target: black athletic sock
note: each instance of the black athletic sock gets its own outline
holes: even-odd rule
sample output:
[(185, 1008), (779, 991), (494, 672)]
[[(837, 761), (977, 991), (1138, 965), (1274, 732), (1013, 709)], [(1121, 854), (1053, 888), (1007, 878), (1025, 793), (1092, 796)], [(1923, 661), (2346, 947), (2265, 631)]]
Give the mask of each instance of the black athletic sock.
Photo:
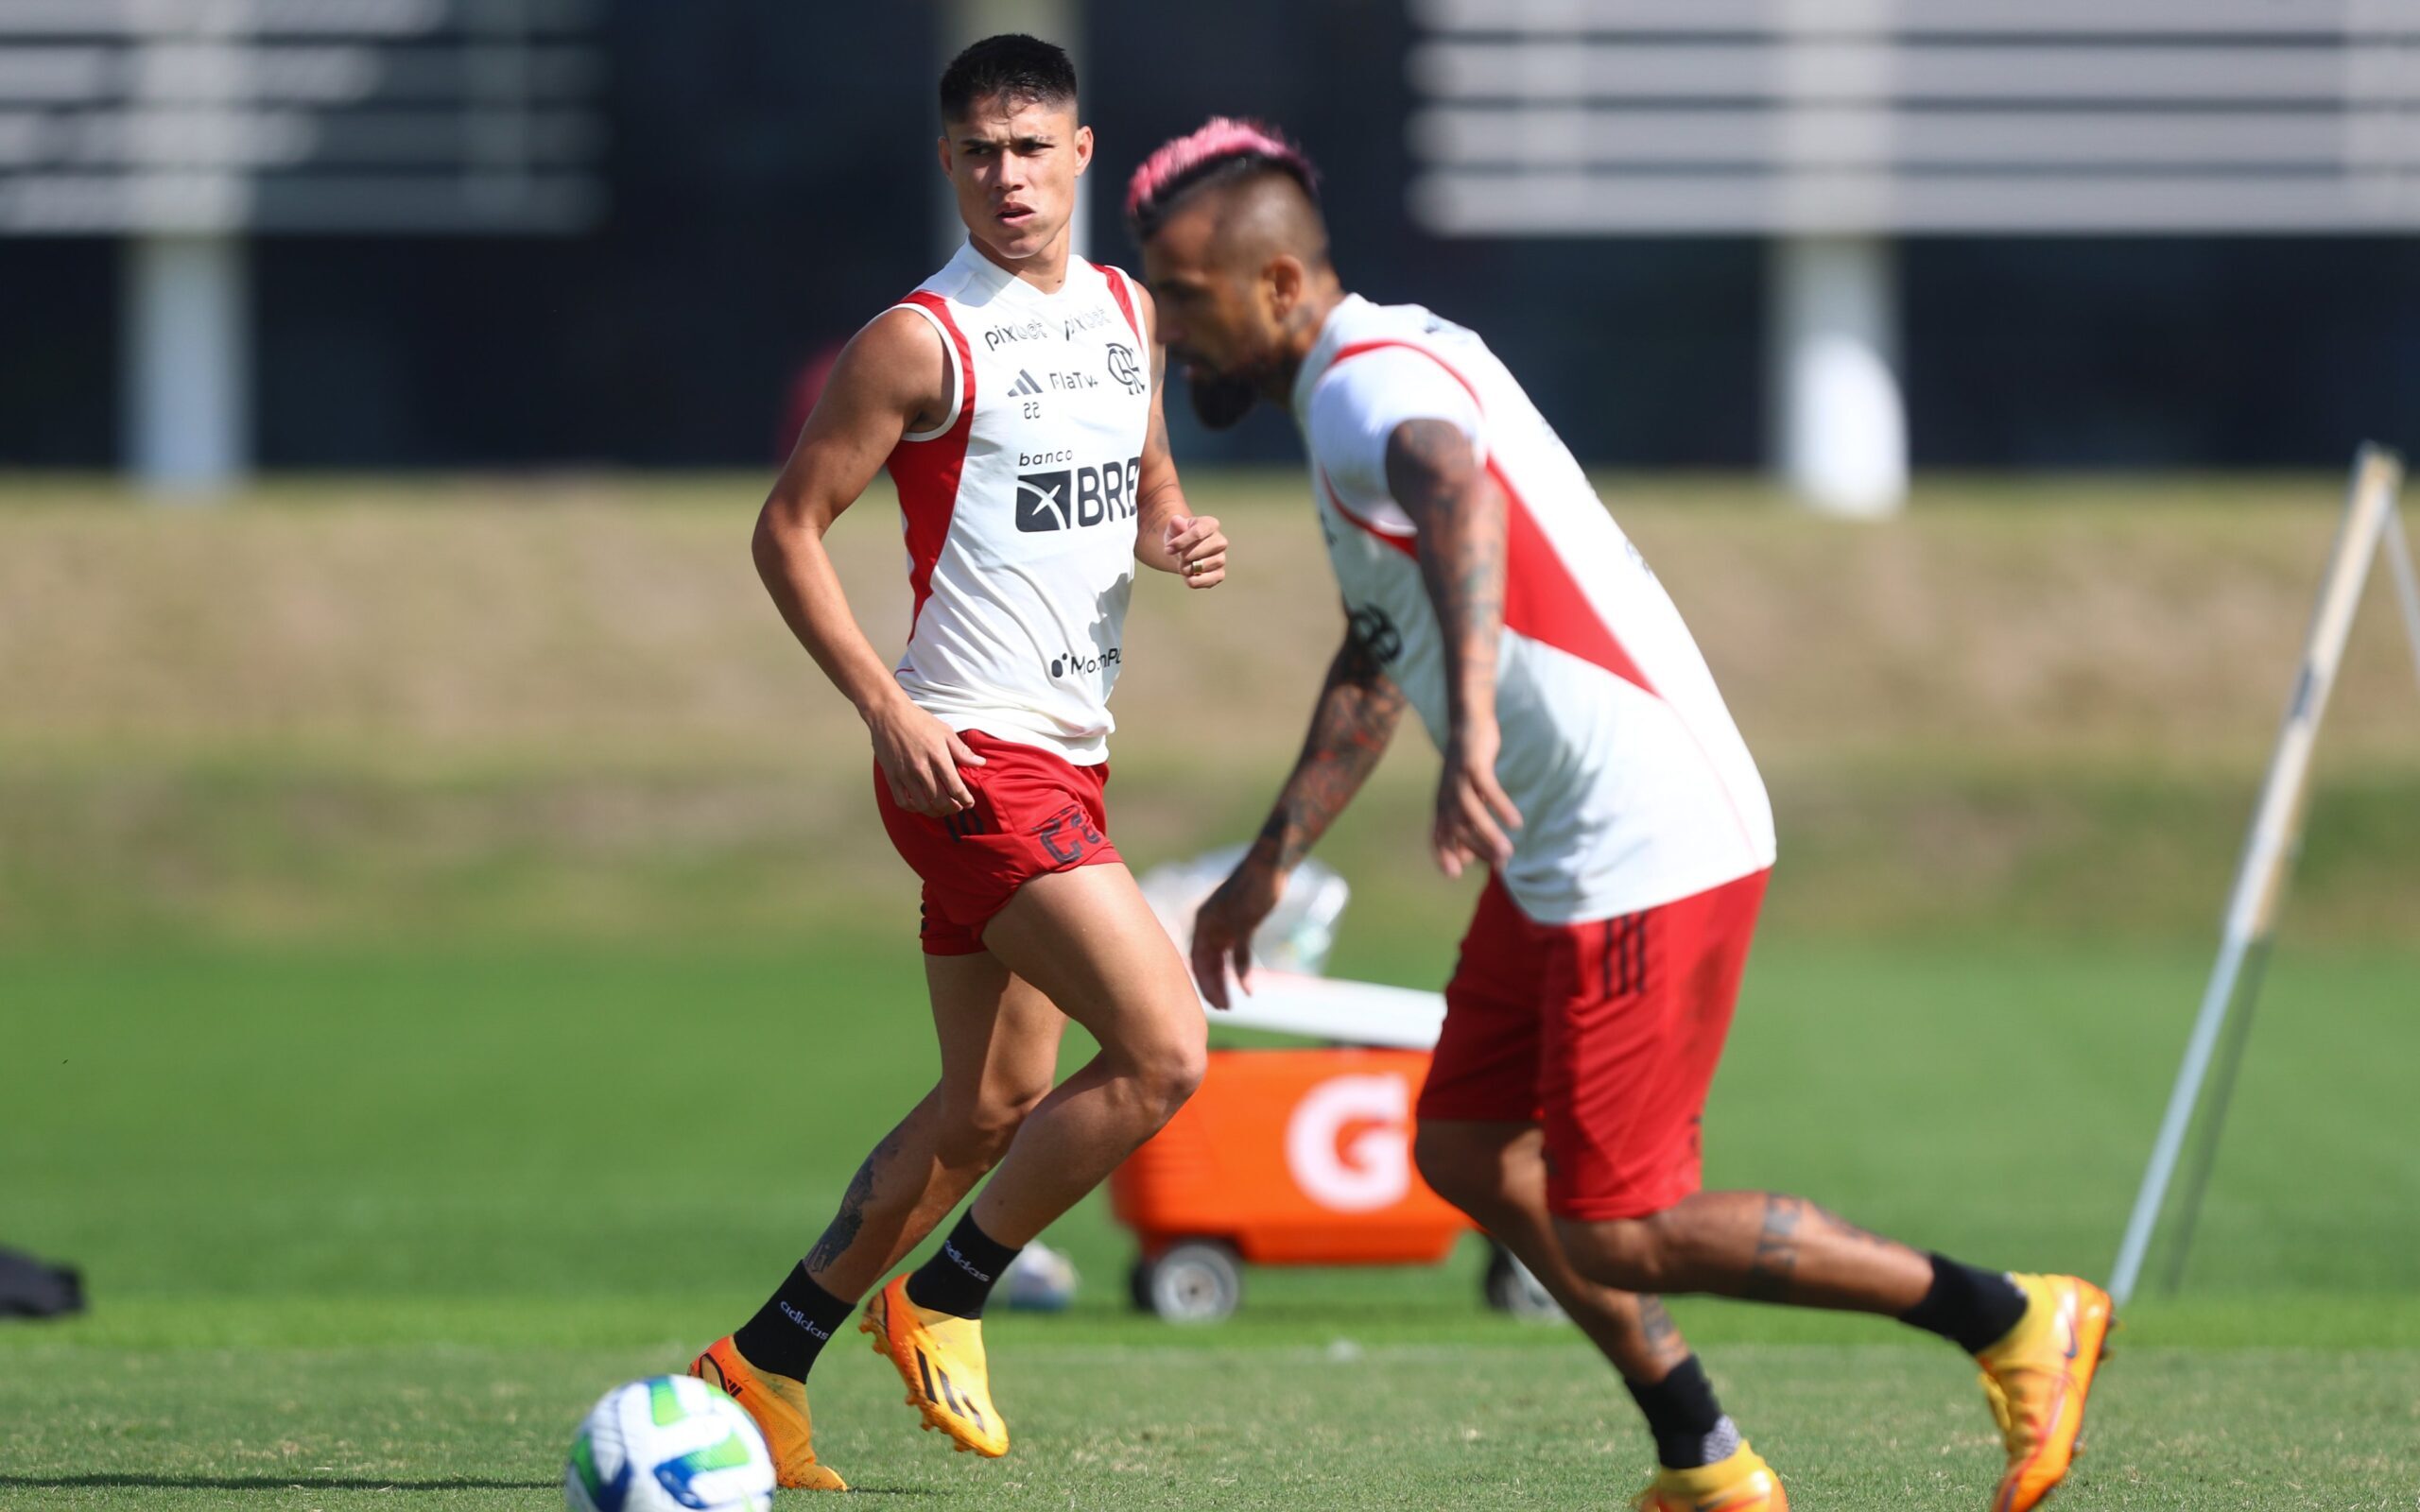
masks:
[(970, 1211), (962, 1216), (934, 1256), (907, 1279), (906, 1295), (919, 1307), (967, 1318), (980, 1318), (990, 1291), (1021, 1249), (999, 1244), (980, 1230)]
[(794, 1267), (782, 1285), (752, 1317), (734, 1333), (734, 1341), (744, 1360), (758, 1369), (804, 1381), (820, 1353), (853, 1310), (856, 1303), (835, 1297), (809, 1277), (804, 1263)]
[(1934, 1252), (1930, 1257), (1933, 1272), (1930, 1286), (1922, 1302), (1900, 1317), (1902, 1321), (1949, 1340), (1970, 1354), (1978, 1354), (2007, 1335), (2017, 1325), (2029, 1304), (2025, 1294), (2006, 1273), (1979, 1269)]
[(1625, 1384), (1645, 1416), (1656, 1445), (1659, 1465), (1671, 1469), (1693, 1469), (1729, 1457), (1740, 1445), (1740, 1436), (1731, 1419), (1723, 1414), (1697, 1358), (1693, 1353), (1670, 1370), (1663, 1380), (1648, 1386), (1625, 1379)]

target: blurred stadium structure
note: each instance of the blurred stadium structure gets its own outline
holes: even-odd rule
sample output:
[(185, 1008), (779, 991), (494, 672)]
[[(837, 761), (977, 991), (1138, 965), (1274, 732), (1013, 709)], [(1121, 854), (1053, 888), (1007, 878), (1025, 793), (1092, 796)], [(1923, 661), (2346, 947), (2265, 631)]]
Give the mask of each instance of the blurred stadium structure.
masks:
[[(0, 284), (12, 292), (0, 367), (0, 466), (129, 466), (161, 482), (207, 486), (252, 466), (758, 465), (790, 373), (919, 276), (949, 228), (929, 159), (936, 63), (973, 34), (1023, 26), (1073, 43), (1102, 143), (1090, 239), (1096, 256), (1127, 256), (1112, 208), (1123, 172), (1158, 139), (1215, 111), (1263, 114), (1295, 131), (1325, 164), (1348, 276), (1377, 297), (1421, 300), (1486, 330), (1590, 460), (1634, 466), (1778, 464), (1807, 497), (1851, 510), (1892, 507), (1915, 465), (2336, 466), (2364, 431), (2390, 438), (2420, 403), (2420, 315), (2409, 235), (2420, 228), (2420, 0), (1250, 0), (1202, 9), (958, 0), (874, 8), (765, 0), (682, 8), (627, 0), (0, 0)], [(1286, 455), (1279, 418), (1229, 438), (1180, 433), (1181, 453), (1209, 458)]]
[(15, 234), (125, 236), (124, 445), (127, 462), (154, 484), (176, 489), (219, 488), (249, 467), (251, 374), (247, 240), (256, 234), (573, 234), (593, 225), (600, 208), (594, 8), (582, 0), (11, 0), (0, 12), (0, 94), (13, 112), (0, 118), (0, 230)]
[(1412, 120), (1415, 215), (1443, 235), (1751, 234), (1773, 238), (1769, 310), (1774, 454), (1801, 492), (1821, 505), (1858, 513), (1893, 509), (1906, 491), (1906, 413), (1899, 392), (1893, 235), (2369, 233), (2420, 229), (2420, 9), (2404, 0), (2221, 0), (2187, 6), (2148, 0), (1419, 0), (1426, 37), (1410, 59), (1424, 108)]

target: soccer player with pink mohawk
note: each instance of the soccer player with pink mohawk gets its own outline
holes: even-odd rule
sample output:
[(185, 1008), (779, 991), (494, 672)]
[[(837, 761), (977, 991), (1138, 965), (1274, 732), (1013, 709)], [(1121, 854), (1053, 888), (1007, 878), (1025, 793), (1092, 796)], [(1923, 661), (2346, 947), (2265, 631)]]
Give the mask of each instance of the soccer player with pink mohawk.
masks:
[(1993, 1512), (2027, 1512), (2066, 1477), (2111, 1318), (2108, 1296), (2082, 1279), (1987, 1271), (1876, 1236), (1792, 1195), (1701, 1189), (1700, 1125), (1776, 850), (1772, 812), (1757, 770), (1676, 607), (1516, 380), (1475, 334), (1416, 306), (1381, 306), (1346, 291), (1333, 265), (1313, 167), (1300, 149), (1268, 128), (1222, 117), (1158, 149), (1132, 176), (1127, 205), (1167, 344), (1206, 424), (1231, 426), (1261, 401), (1289, 407), (1305, 439), (1313, 497), (1347, 617), (1300, 756), (1255, 842), (1196, 919), (1191, 967), (1207, 1000), (1225, 1005), (1231, 970), (1249, 986), (1249, 940), (1303, 859), (1377, 763), (1409, 704), (1443, 754), (1430, 847), (1447, 875), (1479, 865), (1491, 873), (1445, 992), (1447, 1015), (1419, 1107), (1415, 1156), (1427, 1181), (1521, 1258), (1616, 1368), (1646, 1417), (1659, 1462), (1641, 1512), (1785, 1512), (1781, 1481), (1742, 1438), (1655, 1294), (1702, 1293), (1895, 1317), (1976, 1355), (2008, 1452)]

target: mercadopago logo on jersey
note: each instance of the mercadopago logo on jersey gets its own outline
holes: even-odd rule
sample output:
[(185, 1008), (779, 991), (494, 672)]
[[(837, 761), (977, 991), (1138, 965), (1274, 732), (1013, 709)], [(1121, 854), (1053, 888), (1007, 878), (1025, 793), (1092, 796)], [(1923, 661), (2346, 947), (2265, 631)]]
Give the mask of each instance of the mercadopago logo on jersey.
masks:
[(1132, 518), (1138, 506), (1135, 497), (1140, 457), (1098, 465), (1072, 465), (1072, 451), (1019, 454), (1019, 469), (1040, 468), (1051, 463), (1070, 464), (1052, 471), (1022, 471), (1016, 481), (1015, 525), (1020, 532), (1036, 533), (1081, 528)]

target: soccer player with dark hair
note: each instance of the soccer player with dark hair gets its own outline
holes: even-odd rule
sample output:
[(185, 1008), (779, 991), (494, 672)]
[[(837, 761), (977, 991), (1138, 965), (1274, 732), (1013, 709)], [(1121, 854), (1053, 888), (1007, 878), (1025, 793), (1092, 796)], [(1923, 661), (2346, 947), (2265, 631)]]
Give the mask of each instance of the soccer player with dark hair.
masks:
[[(1005, 1453), (1009, 1433), (992, 1398), (979, 1324), (988, 1292), (1018, 1252), (1164, 1124), (1200, 1081), (1206, 1027), (1184, 964), (1107, 835), (1107, 700), (1121, 665), (1122, 624), (1137, 562), (1207, 590), (1224, 577), (1227, 544), (1216, 520), (1189, 515), (1165, 436), (1153, 301), (1127, 274), (1071, 255), (1069, 227), (1094, 141), (1078, 115), (1074, 69), (1059, 47), (1007, 34), (971, 45), (942, 77), (940, 154), (969, 238), (949, 263), (849, 342), (759, 517), (752, 548), (760, 576), (794, 634), (865, 720), (873, 743), (874, 799), (892, 843), (923, 881), (922, 943), (941, 1059), (940, 1081), (868, 1155), (823, 1235), (751, 1319), (696, 1358), (691, 1371), (724, 1387), (763, 1427), (784, 1486), (846, 1488), (815, 1456), (804, 1382), (821, 1350), (870, 1290), (862, 1328), (897, 1369), (925, 1424), (984, 1456)], [(887, 665), (856, 623), (823, 543), (824, 533), (887, 467), (903, 514), (914, 608), (904, 657)], [(989, 1172), (992, 1179), (923, 1267), (875, 1286)], [(1054, 1089), (1059, 1044), (1071, 1018), (1097, 1039), (1098, 1055)]]
[(1758, 772), (1674, 604), (1520, 386), (1476, 335), (1415, 306), (1382, 306), (1347, 292), (1333, 266), (1311, 163), (1267, 129), (1220, 118), (1154, 152), (1132, 178), (1127, 205), (1170, 355), (1186, 367), (1194, 406), (1211, 426), (1232, 424), (1262, 400), (1291, 408), (1308, 450), (1314, 502), (1348, 620), (1296, 765), (1255, 842), (1196, 919), (1191, 967), (1207, 1000), (1220, 1006), (1285, 880), (1362, 784), (1409, 704), (1443, 755), (1430, 845), (1449, 876), (1476, 863), (1491, 871), (1446, 991), (1446, 1018), (1419, 1106), (1415, 1156), (1426, 1180), (1523, 1260), (1621, 1374), (1655, 1441), (1659, 1471), (1636, 1504), (1645, 1512), (1784, 1512), (1782, 1483), (1743, 1440), (1655, 1294), (1703, 1293), (1896, 1317), (1976, 1355), (2008, 1452), (1994, 1512), (2026, 1512), (2066, 1476), (2111, 1317), (2109, 1297), (2086, 1280), (1983, 1270), (1870, 1234), (1794, 1195), (1701, 1190), (1700, 1124), (1776, 849), (1772, 813)]

